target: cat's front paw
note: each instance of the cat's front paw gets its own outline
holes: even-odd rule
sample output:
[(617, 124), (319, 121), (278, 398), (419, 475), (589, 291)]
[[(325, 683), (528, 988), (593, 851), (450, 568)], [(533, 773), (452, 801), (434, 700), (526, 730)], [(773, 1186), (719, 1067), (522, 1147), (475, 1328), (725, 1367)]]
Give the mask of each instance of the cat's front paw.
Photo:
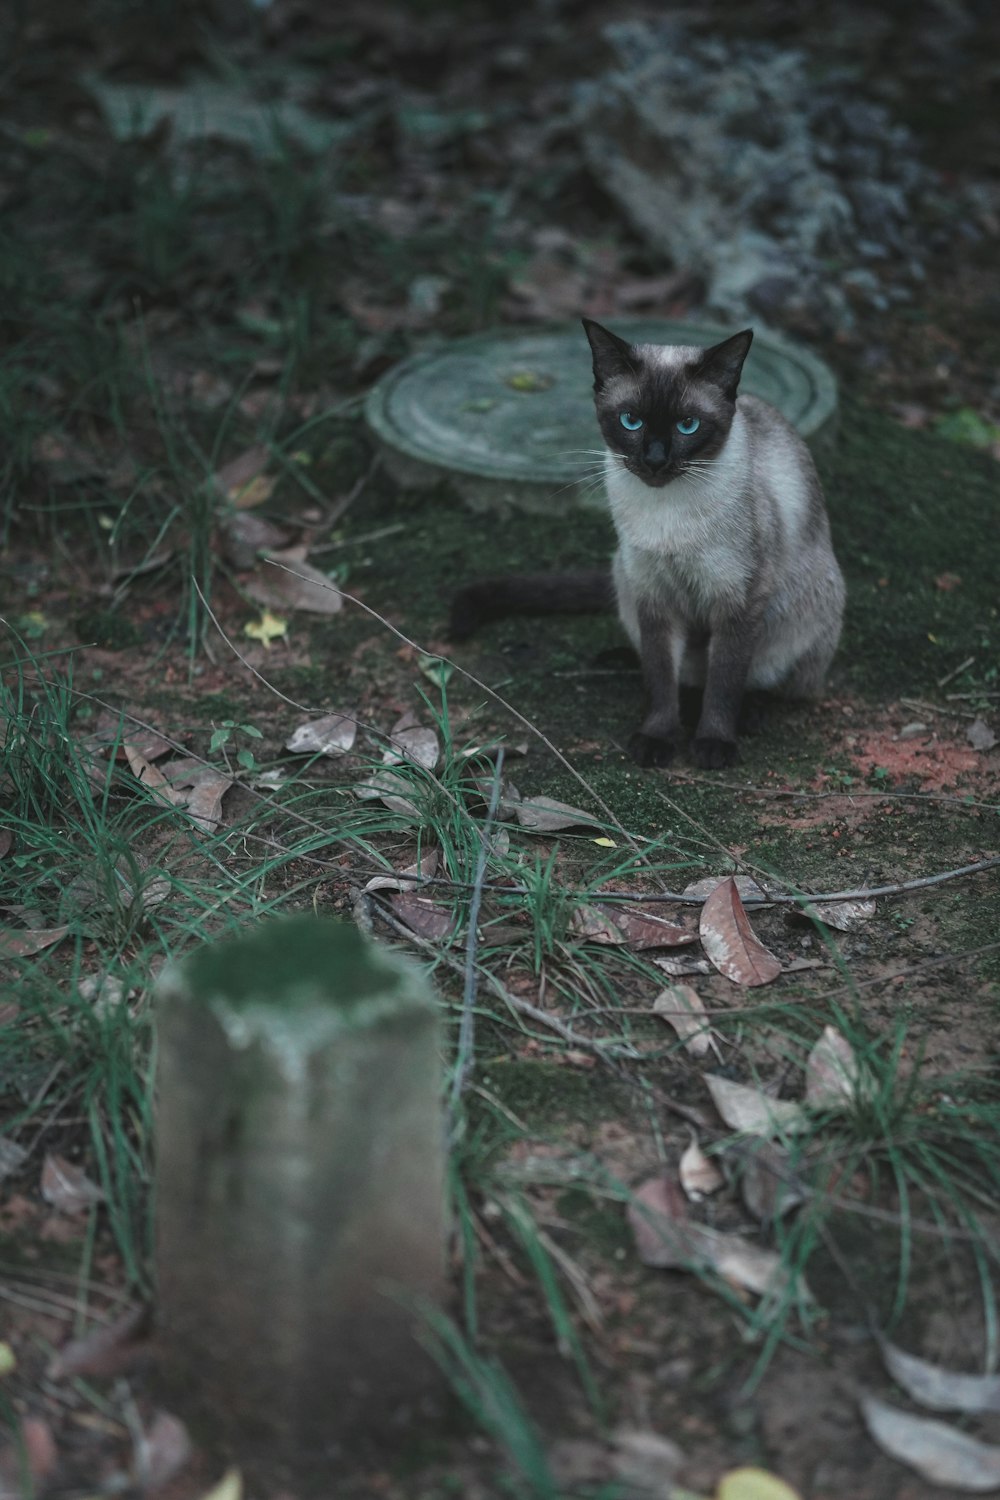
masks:
[(691, 746), (691, 754), (695, 764), (702, 769), (721, 769), (732, 766), (739, 758), (737, 744), (733, 741), (705, 737), (693, 739)]
[(647, 734), (637, 730), (631, 737), (628, 744), (628, 752), (632, 759), (641, 767), (661, 767), (669, 764), (675, 753), (675, 743), (671, 740)]

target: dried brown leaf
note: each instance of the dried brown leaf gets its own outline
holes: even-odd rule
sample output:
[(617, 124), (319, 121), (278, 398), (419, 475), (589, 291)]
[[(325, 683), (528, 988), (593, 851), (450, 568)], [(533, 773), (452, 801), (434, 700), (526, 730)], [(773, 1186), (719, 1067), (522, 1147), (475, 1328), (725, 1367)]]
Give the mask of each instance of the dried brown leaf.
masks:
[(696, 975), (709, 975), (712, 971), (711, 966), (706, 959), (689, 954), (663, 956), (653, 959), (653, 963), (671, 978), (684, 978)]
[[(245, 450), (215, 472), (212, 482), (221, 495), (238, 506), (244, 503), (241, 498), (255, 479), (265, 470), (270, 459), (269, 449), (263, 444), (256, 444)], [(266, 496), (258, 490), (249, 492), (253, 497), (250, 503), (260, 503)]]
[(126, 739), (122, 744), (122, 750), (135, 777), (145, 786), (158, 792), (166, 792), (169, 800), (174, 800), (169, 794), (169, 784), (162, 771), (151, 763), (138, 747)]
[(353, 748), (357, 733), (357, 722), (355, 716), (336, 713), (332, 713), (319, 718), (306, 721), (295, 728), (285, 743), (285, 749), (295, 754), (319, 754), (336, 757), (346, 754)]
[(834, 1026), (828, 1024), (808, 1056), (805, 1072), (806, 1079), (805, 1102), (812, 1107), (826, 1109), (844, 1108), (871, 1094), (875, 1083), (869, 1072), (861, 1068), (850, 1043)]
[(436, 874), (439, 863), (439, 850), (431, 849), (421, 859), (395, 874), (375, 876), (367, 882), (364, 888), (366, 892), (385, 890), (400, 892), (411, 891), (419, 887), (421, 881), (431, 878)]
[(172, 747), (167, 739), (154, 728), (141, 725), (114, 711), (104, 709), (100, 714), (93, 730), (87, 737), (86, 745), (95, 750), (106, 751), (115, 746), (117, 759), (126, 759), (126, 744), (132, 746), (146, 762), (152, 762), (167, 754)]
[(20, 1427), (21, 1442), (30, 1477), (36, 1487), (41, 1488), (53, 1473), (58, 1461), (58, 1449), (50, 1426), (44, 1417), (37, 1416), (27, 1416), (22, 1419)]
[(410, 716), (406, 716), (394, 726), (389, 735), (390, 744), (383, 754), (383, 763), (390, 765), (413, 763), (428, 771), (433, 771), (438, 763), (440, 751), (438, 736), (432, 728), (413, 723)]
[(221, 801), (233, 784), (232, 780), (215, 769), (192, 758), (184, 758), (164, 764), (162, 773), (167, 783), (166, 794), (175, 805), (186, 810), (194, 823), (203, 831), (212, 833), (222, 821)]
[(143, 1490), (156, 1490), (169, 1483), (183, 1468), (193, 1453), (193, 1445), (185, 1425), (173, 1413), (158, 1409), (136, 1445), (136, 1463)]
[[(719, 876), (708, 876), (691, 883), (684, 888), (682, 895), (690, 899), (706, 900), (727, 877)], [(761, 886), (751, 877), (743, 875), (729, 877), (734, 880), (739, 894), (743, 901), (766, 901), (768, 896)]]
[(16, 929), (10, 928), (0, 928), (0, 957), (27, 957), (42, 951), (60, 940), (69, 930), (68, 925), (56, 928), (47, 929), (29, 928)]
[(577, 936), (586, 941), (609, 945), (624, 945), (626, 941), (625, 934), (607, 910), (592, 904), (585, 904), (574, 909), (570, 921), (570, 929)]
[(0, 1184), (6, 1177), (15, 1175), (19, 1171), (30, 1154), (27, 1149), (0, 1134)]
[(247, 510), (235, 510), (222, 517), (219, 524), (219, 544), (225, 560), (238, 571), (244, 571), (253, 567), (261, 553), (278, 550), (286, 547), (290, 539), (288, 531)]
[(650, 912), (634, 905), (623, 907), (616, 906), (600, 907), (608, 912), (615, 924), (624, 934), (629, 946), (639, 950), (683, 946), (698, 942), (698, 933), (656, 912)]
[(51, 1357), (46, 1374), (49, 1379), (57, 1380), (86, 1375), (110, 1376), (120, 1373), (148, 1353), (148, 1345), (139, 1338), (149, 1329), (149, 1307), (137, 1305), (128, 1308), (111, 1322), (98, 1324), (79, 1338), (70, 1339)]
[[(519, 825), (532, 832), (544, 832), (557, 831), (577, 826), (600, 827), (599, 821), (590, 814), (552, 798), (543, 796), (519, 798), (513, 809)], [(505, 802), (510, 794), (505, 792)]]
[(643, 1183), (628, 1205), (627, 1216), (635, 1237), (637, 1250), (644, 1265), (669, 1269), (710, 1269), (736, 1286), (760, 1295), (773, 1295), (787, 1285), (788, 1274), (777, 1253), (757, 1246), (737, 1235), (725, 1234), (695, 1223), (688, 1218), (686, 1202), (679, 1186), (662, 1175)]
[(296, 609), (323, 616), (333, 616), (343, 609), (344, 599), (341, 591), (323, 572), (305, 560), (305, 546), (296, 546), (280, 552), (269, 552), (263, 560), (259, 570), (243, 583), (247, 593), (267, 608), (281, 613)]
[(734, 879), (729, 877), (718, 884), (701, 909), (699, 927), (702, 944), (709, 959), (722, 974), (733, 982), (748, 987), (760, 986), (771, 981), (781, 973), (781, 962), (758, 940), (751, 927)]
[(448, 939), (454, 934), (457, 924), (455, 914), (451, 909), (435, 904), (431, 898), (405, 891), (390, 898), (390, 903), (398, 918), (416, 934), (432, 942)]
[(627, 1207), (627, 1218), (633, 1233), (640, 1260), (648, 1266), (672, 1269), (685, 1266), (693, 1257), (691, 1232), (694, 1227), (689, 1219), (687, 1203), (681, 1186), (663, 1173), (643, 1183), (635, 1192)]
[(808, 1117), (799, 1102), (774, 1099), (757, 1089), (713, 1074), (703, 1076), (718, 1112), (730, 1128), (747, 1134), (767, 1137), (805, 1129), (809, 1126)]
[(1000, 1448), (984, 1443), (945, 1423), (900, 1410), (871, 1395), (862, 1395), (860, 1402), (861, 1410), (870, 1435), (882, 1450), (916, 1471), (933, 1484), (962, 1493), (989, 1493), (1000, 1489)]
[(40, 1187), (43, 1199), (60, 1212), (70, 1215), (76, 1215), (86, 1211), (94, 1204), (103, 1200), (104, 1196), (103, 1190), (89, 1179), (82, 1169), (57, 1154), (51, 1152), (46, 1155), (43, 1165)]
[(678, 1444), (656, 1432), (619, 1427), (611, 1434), (615, 1449), (611, 1457), (611, 1466), (614, 1476), (633, 1493), (637, 1490), (641, 1493), (653, 1496), (668, 1494), (684, 1460), (684, 1454)]
[(847, 933), (854, 930), (873, 918), (876, 913), (876, 904), (873, 898), (832, 902), (810, 903), (802, 908), (796, 908), (792, 914), (809, 919), (815, 919), (827, 926)]
[(976, 751), (983, 752), (993, 749), (997, 742), (997, 737), (995, 733), (982, 718), (976, 718), (968, 727), (966, 734), (967, 741)]
[(740, 1170), (740, 1189), (745, 1206), (755, 1218), (764, 1223), (771, 1223), (805, 1200), (808, 1195), (807, 1189), (798, 1177), (789, 1154), (782, 1146), (762, 1138), (747, 1144), (741, 1153)]
[(702, 1057), (714, 1050), (717, 1056), (719, 1052), (718, 1044), (712, 1034), (705, 1012), (703, 1003), (691, 985), (677, 984), (664, 989), (656, 998), (653, 1005), (654, 1013), (661, 1016), (675, 1031), (687, 1050), (694, 1056)]
[(419, 818), (419, 811), (412, 799), (413, 785), (408, 779), (385, 769), (355, 784), (354, 793), (360, 800), (380, 800), (390, 810), (401, 813), (410, 818)]
[(918, 1403), (933, 1410), (972, 1413), (1000, 1413), (1000, 1376), (993, 1374), (983, 1375), (952, 1371), (910, 1354), (883, 1338), (879, 1342), (886, 1368), (896, 1382)]
[(726, 1178), (714, 1160), (706, 1155), (699, 1143), (696, 1134), (692, 1133), (690, 1141), (680, 1158), (678, 1172), (681, 1185), (687, 1197), (693, 1201), (698, 1201), (719, 1191), (725, 1184)]

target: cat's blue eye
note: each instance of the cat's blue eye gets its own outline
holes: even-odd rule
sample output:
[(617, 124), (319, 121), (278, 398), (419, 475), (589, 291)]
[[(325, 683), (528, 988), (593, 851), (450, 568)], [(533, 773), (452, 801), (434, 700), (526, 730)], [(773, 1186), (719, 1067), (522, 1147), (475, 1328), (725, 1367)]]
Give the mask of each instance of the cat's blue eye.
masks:
[(679, 420), (676, 424), (677, 431), (681, 434), (686, 436), (691, 435), (697, 431), (700, 425), (700, 419), (692, 416)]
[(620, 412), (620, 421), (622, 426), (629, 431), (635, 431), (639, 429), (643, 426), (643, 419), (628, 411)]

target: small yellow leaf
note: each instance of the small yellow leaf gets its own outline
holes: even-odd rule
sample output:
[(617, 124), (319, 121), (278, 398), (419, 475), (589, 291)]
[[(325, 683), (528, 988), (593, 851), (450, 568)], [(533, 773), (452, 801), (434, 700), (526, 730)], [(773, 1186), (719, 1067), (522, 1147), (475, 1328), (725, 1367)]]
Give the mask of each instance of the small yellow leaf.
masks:
[(262, 642), (265, 648), (269, 647), (271, 640), (286, 636), (288, 625), (287, 620), (273, 614), (269, 610), (264, 610), (259, 620), (247, 623), (244, 628), (244, 634), (251, 638)]
[(801, 1500), (799, 1493), (782, 1480), (760, 1469), (745, 1467), (730, 1472), (722, 1477), (717, 1488), (716, 1500)]
[(936, 644), (940, 644), (938, 639), (933, 633), (927, 632), (927, 638), (931, 643)]
[(15, 1353), (9, 1344), (5, 1342), (0, 1342), (0, 1378), (12, 1373), (17, 1368), (17, 1361)]
[(613, 848), (617, 847), (616, 842), (612, 839), (608, 837), (599, 837), (592, 840), (597, 846), (608, 848)]
[(519, 370), (506, 377), (508, 386), (517, 391), (527, 393), (535, 393), (549, 389), (554, 382), (552, 377), (546, 374), (530, 370)]
[(237, 1468), (231, 1468), (218, 1483), (202, 1496), (200, 1500), (242, 1500), (243, 1494), (243, 1485), (241, 1473)]
[(247, 509), (256, 507), (264, 503), (270, 498), (276, 483), (276, 478), (260, 472), (245, 484), (232, 487), (228, 492), (228, 497), (238, 509)]

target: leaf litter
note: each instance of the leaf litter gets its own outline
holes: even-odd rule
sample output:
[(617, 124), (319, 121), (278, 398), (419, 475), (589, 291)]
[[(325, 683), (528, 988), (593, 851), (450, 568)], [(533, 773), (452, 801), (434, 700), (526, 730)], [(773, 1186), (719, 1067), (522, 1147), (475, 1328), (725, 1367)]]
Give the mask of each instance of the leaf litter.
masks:
[(809, 903), (800, 908), (793, 909), (792, 915), (810, 920), (820, 921), (823, 925), (844, 932), (853, 932), (874, 917), (876, 913), (876, 903), (874, 899), (853, 900)]
[(810, 1122), (808, 1116), (800, 1104), (794, 1101), (776, 1099), (757, 1089), (714, 1074), (705, 1074), (704, 1079), (718, 1113), (730, 1128), (745, 1134), (767, 1137), (808, 1129)]
[(28, 957), (40, 952), (56, 943), (69, 932), (68, 925), (49, 929), (27, 928), (20, 929), (10, 928), (0, 928), (0, 957)]
[(726, 1177), (715, 1161), (706, 1154), (700, 1144), (696, 1134), (692, 1132), (691, 1139), (679, 1159), (678, 1173), (682, 1188), (689, 1199), (698, 1202), (720, 1190), (726, 1183)]
[(882, 1450), (916, 1471), (933, 1484), (965, 1493), (992, 1493), (1000, 1488), (1000, 1447), (985, 1443), (945, 1423), (899, 1409), (870, 1394), (863, 1394), (860, 1399), (860, 1408), (870, 1435)]
[(272, 610), (299, 610), (322, 616), (332, 616), (341, 612), (344, 605), (343, 594), (327, 575), (306, 560), (307, 546), (298, 544), (282, 551), (267, 551), (262, 562), (262, 571), (243, 582), (244, 589), (255, 601)]
[(834, 1026), (828, 1024), (809, 1054), (806, 1064), (805, 1103), (811, 1107), (821, 1109), (844, 1109), (873, 1096), (876, 1086), (875, 1079), (869, 1070), (861, 1066), (850, 1043)]
[(570, 926), (579, 935), (589, 941), (614, 945), (625, 945), (638, 950), (683, 946), (699, 941), (697, 933), (657, 914), (601, 903), (580, 905), (573, 913)]
[(76, 1215), (86, 1212), (95, 1204), (104, 1200), (104, 1191), (88, 1178), (83, 1170), (60, 1155), (50, 1152), (46, 1156), (43, 1164), (40, 1187), (43, 1199), (59, 1212), (69, 1215)]
[(710, 1027), (703, 1002), (691, 985), (684, 983), (670, 986), (660, 992), (653, 1004), (653, 1012), (663, 1018), (674, 1030), (690, 1054), (696, 1057), (703, 1057), (714, 1051), (716, 1056), (720, 1055), (718, 1042)]
[(755, 1219), (764, 1224), (772, 1223), (808, 1198), (809, 1190), (796, 1171), (791, 1155), (782, 1145), (764, 1138), (740, 1142), (739, 1157), (739, 1175), (740, 1193), (745, 1206)]
[(46, 1372), (47, 1378), (54, 1380), (74, 1378), (83, 1375), (105, 1376), (119, 1373), (149, 1349), (143, 1336), (149, 1332), (150, 1311), (147, 1306), (139, 1304), (128, 1307), (110, 1322), (98, 1324), (82, 1336), (70, 1339), (52, 1355)]
[(781, 973), (781, 963), (756, 937), (749, 923), (735, 878), (729, 877), (717, 884), (702, 906), (699, 923), (702, 945), (709, 959), (725, 977), (742, 986), (753, 987), (769, 983)]
[(972, 1414), (1000, 1413), (1000, 1374), (981, 1375), (949, 1370), (905, 1351), (884, 1338), (879, 1338), (879, 1344), (886, 1368), (896, 1382), (917, 1402), (934, 1410), (960, 1412)]
[(222, 799), (234, 782), (214, 768), (192, 757), (184, 757), (168, 762), (161, 768), (152, 764), (133, 746), (126, 741), (126, 755), (133, 775), (159, 799), (187, 812), (197, 827), (208, 833), (214, 832), (222, 820)]
[(285, 741), (284, 749), (294, 754), (317, 754), (335, 758), (347, 754), (353, 749), (357, 735), (357, 721), (354, 716), (340, 713), (330, 713), (319, 718), (307, 720), (295, 728)]
[(418, 724), (412, 714), (406, 714), (389, 731), (389, 744), (383, 754), (383, 763), (387, 765), (414, 764), (429, 772), (434, 771), (440, 758), (440, 743), (436, 733), (432, 728)]
[(501, 807), (506, 811), (512, 810), (519, 825), (528, 831), (541, 833), (559, 831), (575, 827), (601, 827), (600, 822), (594, 816), (556, 799), (541, 795), (523, 798), (512, 788), (505, 788)]
[(778, 1295), (791, 1284), (791, 1274), (776, 1252), (754, 1244), (738, 1234), (727, 1234), (690, 1220), (683, 1190), (663, 1173), (642, 1183), (629, 1202), (627, 1215), (640, 1259), (647, 1266), (663, 1269), (710, 1270), (738, 1288), (763, 1296)]

